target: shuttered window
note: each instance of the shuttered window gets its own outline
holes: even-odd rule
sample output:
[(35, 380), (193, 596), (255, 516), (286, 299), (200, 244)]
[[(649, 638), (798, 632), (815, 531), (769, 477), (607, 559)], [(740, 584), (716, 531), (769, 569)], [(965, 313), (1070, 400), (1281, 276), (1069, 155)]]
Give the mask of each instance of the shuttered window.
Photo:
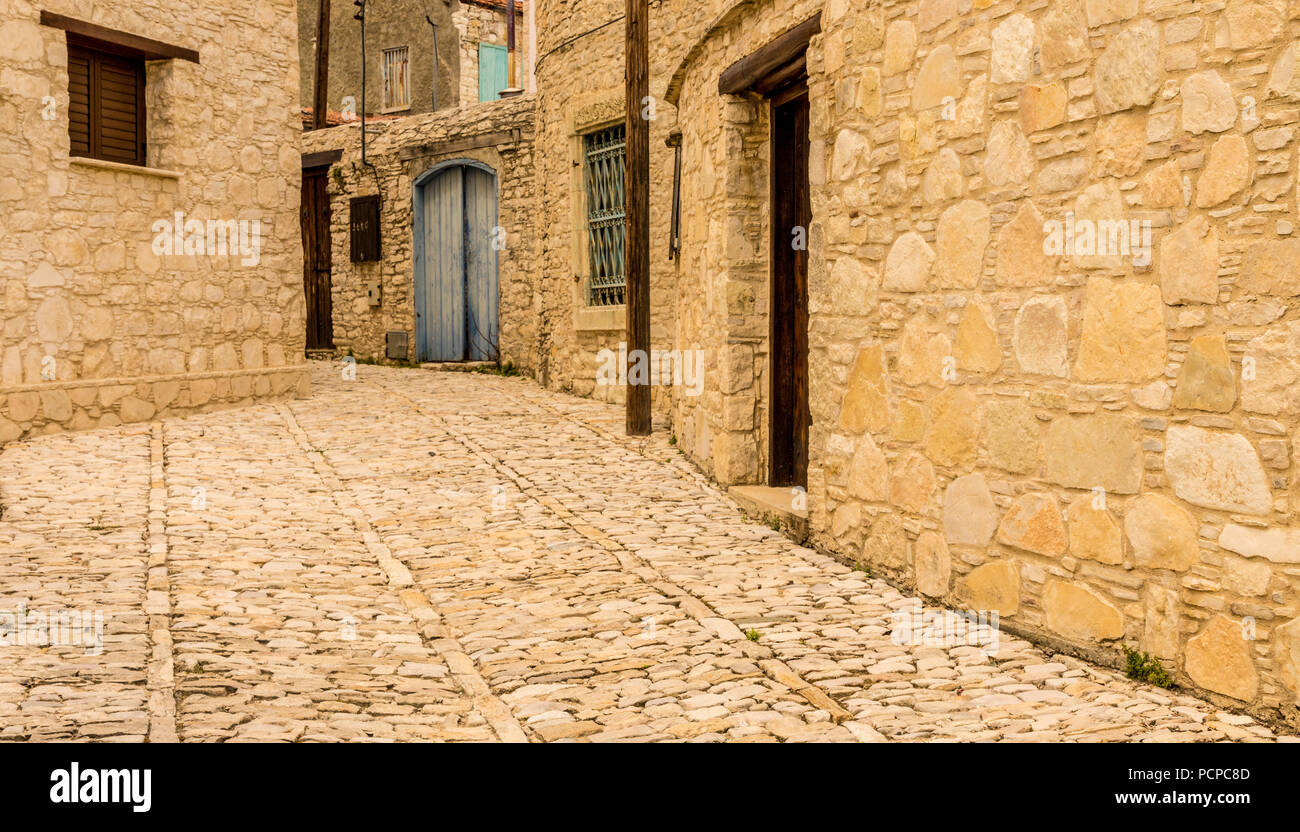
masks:
[(383, 106), (384, 110), (398, 110), (410, 108), (409, 65), (409, 48), (404, 46), (384, 50), (382, 54)]
[(146, 160), (144, 81), (144, 61), (92, 49), (82, 45), (69, 43), (69, 129), (72, 155), (143, 166)]

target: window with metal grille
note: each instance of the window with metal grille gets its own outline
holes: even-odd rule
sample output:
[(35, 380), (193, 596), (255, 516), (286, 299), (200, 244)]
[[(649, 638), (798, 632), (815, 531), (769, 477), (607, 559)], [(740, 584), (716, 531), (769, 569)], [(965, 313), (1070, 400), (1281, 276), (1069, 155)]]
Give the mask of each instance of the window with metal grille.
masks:
[(406, 109), (410, 107), (409, 66), (409, 47), (404, 46), (382, 50), (383, 110)]
[(71, 41), (68, 46), (70, 155), (144, 166), (146, 159), (144, 87), (145, 84), (144, 61), (91, 49)]
[(590, 266), (586, 302), (591, 306), (611, 306), (625, 304), (625, 187), (626, 141), (624, 124), (584, 136), (585, 182), (588, 217), (588, 243)]

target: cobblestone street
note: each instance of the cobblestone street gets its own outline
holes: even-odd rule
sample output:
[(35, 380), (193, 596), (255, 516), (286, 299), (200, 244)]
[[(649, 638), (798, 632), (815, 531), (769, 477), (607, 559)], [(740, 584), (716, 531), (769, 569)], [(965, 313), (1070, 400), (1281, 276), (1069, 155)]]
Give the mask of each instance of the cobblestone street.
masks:
[(1049, 654), (1005, 633), (992, 659), (975, 647), (911, 647), (892, 640), (890, 615), (915, 599), (747, 519), (676, 451), (662, 431), (645, 443), (623, 438), (621, 408), (543, 391), (525, 379), (362, 366), (354, 383), (341, 380), (337, 365), (320, 364), (312, 398), (150, 424), (43, 437), (11, 446), (0, 455), (0, 592), (4, 609), (103, 611), (103, 652), (92, 656), (81, 646), (8, 645), (0, 649), (0, 718), (5, 739), (150, 741), (489, 740), (904, 741), (908, 740), (1187, 741), (1273, 738), (1268, 728), (1190, 697), (1132, 683), (1114, 671)]

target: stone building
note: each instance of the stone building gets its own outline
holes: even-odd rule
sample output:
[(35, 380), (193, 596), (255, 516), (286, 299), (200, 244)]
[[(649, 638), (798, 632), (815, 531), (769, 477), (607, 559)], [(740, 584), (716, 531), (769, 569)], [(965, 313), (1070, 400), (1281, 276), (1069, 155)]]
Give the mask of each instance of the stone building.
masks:
[[(651, 4), (651, 91), (659, 104), (652, 128), (652, 319), (654, 344), (706, 352), (704, 395), (674, 390), (668, 407), (678, 447), (722, 484), (780, 487), (771, 500), (806, 480), (810, 541), (943, 603), (999, 613), (1003, 627), (1088, 657), (1116, 661), (1127, 644), (1158, 657), (1179, 682), (1221, 703), (1296, 722), (1300, 682), (1300, 483), (1296, 296), (1297, 127), (1296, 19), (1284, 0), (1229, 0), (1225, 4), (991, 0), (664, 2)], [(540, 0), (537, 186), (546, 229), (539, 233), (539, 377), (548, 385), (604, 397), (618, 392), (596, 386), (597, 352), (622, 340), (622, 308), (586, 304), (582, 139), (621, 118), (622, 3)], [(675, 146), (681, 147), (680, 255), (668, 260)], [(805, 438), (786, 376), (806, 373)], [(806, 187), (806, 207), (787, 197)]]
[(0, 250), (0, 443), (33, 434), (135, 421), (307, 392), (308, 376), (303, 358), (302, 253), (298, 223), (297, 56), (292, 4), (286, 0), (258, 0), (235, 7), (211, 0), (189, 4), (182, 16), (170, 4), (145, 0), (96, 5), (93, 13), (73, 0), (48, 0), (38, 5), (18, 0), (0, 8)]
[[(366, 13), (365, 102), (362, 93), (361, 24), (354, 18), (359, 8), (350, 0), (330, 0), (330, 29), (328, 109), (332, 112), (402, 115), (413, 115), (495, 99), (506, 86), (506, 6), (504, 0), (369, 0)], [(312, 107), (314, 99), (319, 0), (298, 0), (299, 57), (301, 66), (300, 97), (304, 108)], [(520, 67), (529, 66), (529, 15), (524, 2), (516, 3), (516, 41)], [(520, 72), (516, 82), (531, 90), (527, 72)], [(488, 92), (480, 96), (480, 75)]]
[[(366, 157), (362, 160), (360, 123), (313, 131), (303, 134), (304, 183), (318, 181), (328, 228), (332, 349), (361, 358), (424, 361), (490, 360), (531, 371), (536, 365), (536, 325), (532, 261), (536, 227), (533, 165), (534, 101), (531, 95), (368, 125)], [(359, 261), (352, 256), (352, 203), (378, 195), (379, 258)], [(436, 344), (452, 317), (436, 301), (455, 293), (455, 326), (463, 329), (455, 344)], [(487, 297), (477, 299), (461, 285), (474, 276), (486, 279)], [(439, 224), (455, 213), (455, 252)], [(463, 209), (466, 197), (482, 199), (478, 220)], [(481, 275), (471, 273), (476, 256), (491, 264)], [(478, 181), (485, 193), (473, 193), (470, 180)], [(447, 176), (458, 177), (458, 183), (440, 181)]]

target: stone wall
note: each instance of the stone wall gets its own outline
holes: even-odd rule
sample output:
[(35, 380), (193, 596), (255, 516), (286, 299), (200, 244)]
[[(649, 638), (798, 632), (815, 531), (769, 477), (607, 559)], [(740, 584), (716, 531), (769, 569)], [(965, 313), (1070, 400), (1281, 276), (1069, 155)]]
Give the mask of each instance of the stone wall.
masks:
[[(298, 68), (293, 4), (287, 0), (259, 0), (236, 7), (210, 0), (190, 4), (180, 17), (171, 3), (143, 0), (97, 5), (92, 13), (73, 0), (10, 0), (0, 13), (0, 237), (0, 442), (65, 429), (114, 425), (308, 391), (308, 376), (303, 359), (302, 251), (299, 227)], [(41, 9), (198, 50), (200, 63), (177, 60), (150, 62), (146, 70), (148, 168), (71, 159), (68, 126), (68, 70), (65, 32), (38, 24)], [(256, 257), (155, 252), (159, 221), (173, 221), (178, 211), (188, 220), (245, 221), (251, 250), (253, 221), (261, 225)]]
[[(1298, 425), (1300, 332), (1295, 238), (1300, 80), (1295, 70), (1300, 7), (1278, 0), (1233, 0), (1214, 4), (1117, 0), (856, 2), (829, 0), (809, 52), (813, 225), (810, 231), (810, 509), (814, 543), (865, 564), (937, 602), (999, 612), (1004, 627), (1093, 658), (1117, 660), (1121, 643), (1153, 653), (1185, 685), (1220, 703), (1294, 721), (1300, 686)], [(686, 149), (684, 267), (709, 279), (680, 285), (679, 327), (686, 338), (727, 345), (715, 399), (676, 402), (673, 419), (684, 449), (722, 481), (744, 481), (763, 466), (762, 455), (736, 463), (732, 448), (752, 445), (746, 419), (753, 390), (764, 396), (762, 347), (735, 344), (764, 290), (763, 108), (753, 100), (717, 96), (717, 72), (821, 4), (741, 2), (691, 49), (681, 70), (680, 123)], [(1107, 243), (1088, 248), (1092, 231)]]
[[(362, 165), (360, 124), (346, 125), (302, 134), (303, 153), (341, 149), (342, 157), (330, 170), (333, 323), (335, 347), (361, 358), (384, 358), (386, 332), (407, 331), (412, 358), (416, 344), (412, 221), (414, 180), (441, 162), (463, 158), (481, 162), (496, 172), (498, 183), (498, 221), (504, 232), (504, 249), (499, 252), (499, 322), (501, 359), (529, 372), (536, 367), (537, 324), (534, 303), (535, 194), (533, 156), (535, 98), (528, 96), (373, 124), (367, 127), (367, 159), (375, 168)], [(381, 194), (382, 261), (354, 263), (350, 260), (349, 204), (352, 197)], [(367, 287), (376, 280), (381, 284), (381, 305), (371, 307)]]
[[(375, 113), (392, 112), (402, 115), (431, 112), (435, 79), (433, 29), (425, 18), (429, 15), (438, 26), (436, 78), (438, 109), (453, 108), (465, 100), (477, 102), (477, 95), (467, 100), (460, 97), (459, 31), (453, 19), (461, 3), (448, 0), (386, 0), (368, 3), (366, 26), (366, 100), (363, 108), (360, 23), (353, 18), (358, 9), (351, 0), (331, 0), (331, 15), (328, 93), (328, 110), (342, 112), (345, 96), (354, 98), (357, 112)], [(318, 0), (297, 0), (297, 24), (302, 71), (298, 96), (303, 107), (311, 107), (314, 103)], [(383, 109), (382, 53), (386, 48), (409, 47), (411, 107), (400, 110)]]
[[(620, 123), (625, 119), (623, 2), (619, 0), (553, 0), (539, 3), (535, 14), (538, 33), (538, 128), (537, 147), (539, 216), (546, 217), (546, 232), (539, 237), (539, 321), (539, 379), (548, 386), (606, 400), (623, 400), (623, 387), (597, 384), (598, 353), (626, 341), (625, 307), (587, 307), (585, 287), (589, 270), (583, 166), (583, 135)], [(667, 80), (687, 41), (677, 33), (707, 12), (702, 6), (668, 9), (658, 2), (651, 7), (651, 95), (657, 100), (651, 128), (651, 337), (656, 348), (695, 348), (677, 341), (675, 304), (678, 264), (668, 259), (673, 152), (666, 143), (677, 117), (664, 96)], [(657, 412), (665, 412), (672, 398), (658, 386), (652, 391)]]
[[(490, 0), (462, 0), (452, 15), (453, 22), (459, 33), (460, 76), (459, 83), (460, 102), (465, 106), (479, 101), (479, 45), (483, 42), (504, 46), (508, 45), (507, 32), (507, 18), (503, 3)], [(528, 42), (527, 17), (520, 2), (516, 7), (516, 43), (518, 67), (515, 83), (521, 85), (526, 84), (526, 51)]]

